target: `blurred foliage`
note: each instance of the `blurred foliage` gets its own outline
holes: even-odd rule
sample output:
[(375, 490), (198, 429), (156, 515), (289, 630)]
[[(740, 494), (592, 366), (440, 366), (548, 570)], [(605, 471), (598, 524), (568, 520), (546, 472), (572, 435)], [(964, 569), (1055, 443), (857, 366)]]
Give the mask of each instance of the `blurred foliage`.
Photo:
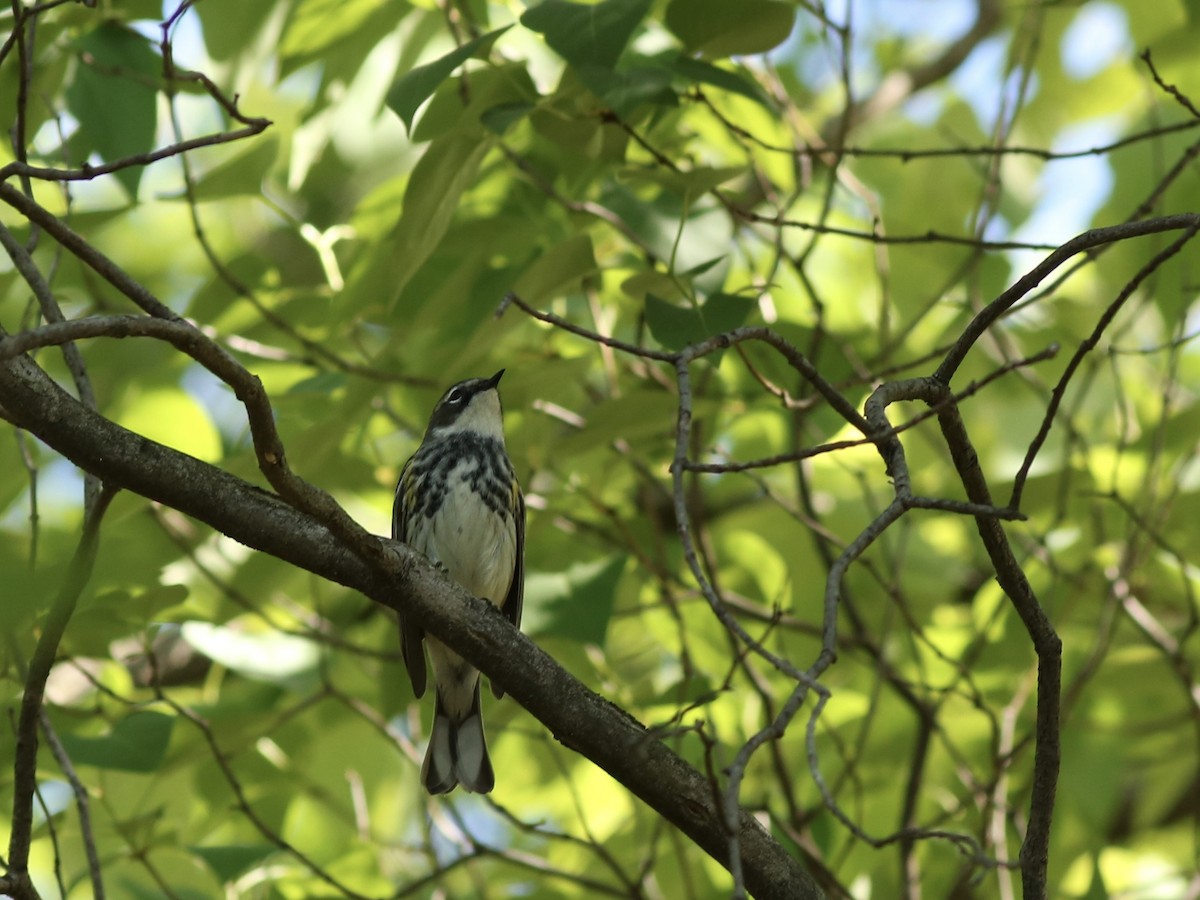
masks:
[[(271, 118), (267, 132), (85, 180), (34, 180), (34, 195), (167, 303), (219, 337), (267, 386), (293, 466), (378, 534), (388, 532), (392, 486), (446, 383), (503, 367), (509, 448), (529, 496), (527, 619), (535, 639), (581, 679), (668, 738), (689, 762), (718, 770), (779, 711), (793, 685), (755, 656), (742, 657), (697, 591), (676, 538), (670, 474), (678, 398), (671, 369), (499, 307), (507, 290), (592, 332), (649, 348), (675, 348), (742, 324), (768, 325), (797, 346), (857, 407), (883, 378), (927, 374), (977, 310), (1055, 246), (1091, 226), (1200, 208), (1199, 120), (1157, 84), (1138, 52), (1149, 47), (1161, 80), (1200, 104), (1200, 5), (1182, 0), (1012, 4), (968, 53), (906, 96), (904, 82), (968, 29), (977, 7), (965, 0), (874, 0), (831, 5), (780, 0), (548, 0), (532, 6), (483, 0), (203, 0), (161, 29), (174, 1), (45, 5), (20, 50), (8, 39), (0, 59), (0, 118), (19, 140), (0, 156), (63, 169), (109, 162), (237, 127), (195, 80), (163, 77), (163, 33), (180, 69), (204, 73), (244, 115)], [(498, 781), (494, 796), (429, 800), (417, 776), (429, 708), (412, 700), (392, 619), (363, 598), (242, 547), (138, 496), (120, 495), (104, 525), (99, 560), (50, 680), (48, 715), (91, 798), (92, 826), (109, 896), (289, 898), (321, 896), (707, 897), (728, 894), (729, 875), (515, 704), (485, 700)], [(1135, 290), (1073, 379), (1023, 496), (1026, 521), (1005, 526), (1064, 643), (1063, 761), (1049, 871), (1054, 897), (1182, 897), (1198, 861), (1200, 444), (1197, 280), (1192, 246)], [(901, 852), (927, 896), (1012, 897), (1013, 872), (977, 864), (940, 838), (871, 846), (906, 826), (969, 834), (989, 859), (1013, 860), (1023, 832), (1032, 760), (1033, 654), (967, 518), (932, 510), (906, 515), (849, 571), (837, 663), (824, 677), (833, 697), (816, 725), (820, 772), (856, 834), (822, 802), (804, 750), (805, 708), (786, 735), (754, 756), (740, 794), (784, 842), (860, 898), (903, 895)], [(818, 654), (825, 572), (892, 495), (877, 453), (866, 445), (759, 468), (689, 477), (688, 503), (708, 571), (745, 628), (802, 669)], [(1130, 240), (1061, 271), (990, 331), (966, 360), (956, 389), (1058, 343), (1054, 359), (1015, 369), (963, 401), (963, 415), (998, 503), (1004, 501), (1070, 356), (1166, 237)], [(11, 428), (0, 449), (5, 697), (15, 706), (33, 644), (81, 525), (81, 478), (63, 459)], [(223, 385), (165, 344), (96, 340), (81, 347), (102, 413), (150, 437), (260, 483), (240, 406)], [(694, 459), (715, 463), (756, 460), (857, 437), (773, 351), (753, 345), (693, 363)], [(43, 896), (92, 897), (67, 775), (43, 741), (34, 872)], [(5, 207), (0, 220), (29, 242), (67, 317), (130, 309), (107, 284)], [(931, 497), (963, 497), (935, 423), (904, 432), (916, 490)], [(28, 287), (0, 258), (0, 320), (11, 333), (37, 321)], [(12, 741), (0, 742), (0, 801), (11, 804)], [(36, 358), (68, 384), (58, 350)]]

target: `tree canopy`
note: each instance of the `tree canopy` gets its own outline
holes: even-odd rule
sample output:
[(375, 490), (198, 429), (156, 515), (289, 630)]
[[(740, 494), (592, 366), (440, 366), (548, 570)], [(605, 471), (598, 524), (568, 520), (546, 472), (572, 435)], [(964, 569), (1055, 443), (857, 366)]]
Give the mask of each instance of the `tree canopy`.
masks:
[[(761, 897), (1183, 897), (1200, 893), (1200, 568), (1200, 310), (1194, 239), (1200, 230), (1200, 3), (1190, 0), (1003, 3), (999, 0), (125, 0), (14, 2), (0, 16), (0, 244), (0, 587), (7, 739), (0, 743), (0, 802), (12, 810), (0, 892), (16, 898)], [(388, 535), (395, 482), (446, 385), (502, 368), (508, 446), (529, 505), (523, 635)], [(433, 702), (415, 700), (400, 658), (397, 608), (478, 665), (508, 696), (483, 700), (497, 784), (492, 794), (427, 797), (418, 778)]]

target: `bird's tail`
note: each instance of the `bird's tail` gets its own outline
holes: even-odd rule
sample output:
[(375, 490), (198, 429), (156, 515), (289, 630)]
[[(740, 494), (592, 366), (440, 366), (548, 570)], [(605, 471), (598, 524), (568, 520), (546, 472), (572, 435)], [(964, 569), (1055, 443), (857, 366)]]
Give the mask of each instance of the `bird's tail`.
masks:
[(430, 794), (446, 793), (461, 783), (465, 790), (477, 793), (488, 793), (494, 788), (494, 774), (487, 750), (481, 714), (479, 682), (476, 681), (472, 703), (465, 716), (456, 722), (445, 710), (439, 690), (437, 696), (433, 726), (421, 773), (422, 781)]

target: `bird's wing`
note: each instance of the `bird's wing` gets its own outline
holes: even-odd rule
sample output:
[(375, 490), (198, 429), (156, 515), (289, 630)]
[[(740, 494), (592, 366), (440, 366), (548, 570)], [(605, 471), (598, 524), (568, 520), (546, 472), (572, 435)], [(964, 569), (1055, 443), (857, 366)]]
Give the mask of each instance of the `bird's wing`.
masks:
[(515, 541), (515, 556), (513, 577), (502, 610), (515, 627), (520, 628), (523, 604), (525, 523), (526, 515), (524, 499), (518, 483), (514, 479), (513, 486), (514, 499)]
[[(503, 613), (515, 627), (520, 628), (523, 604), (524, 572), (525, 510), (524, 498), (518, 483), (513, 479), (513, 511), (515, 530), (514, 570), (508, 593), (501, 608)], [(504, 697), (505, 689), (492, 679), (491, 684), (493, 694), (498, 698)]]
[[(402, 613), (398, 614), (403, 658), (410, 678), (415, 696), (419, 698), (425, 693), (427, 679), (425, 655), (423, 644), (424, 631)], [(398, 483), (394, 500), (392, 523), (392, 538), (406, 543), (408, 510), (414, 501), (410, 491), (405, 493), (406, 476), (412, 463), (412, 458), (403, 467)]]

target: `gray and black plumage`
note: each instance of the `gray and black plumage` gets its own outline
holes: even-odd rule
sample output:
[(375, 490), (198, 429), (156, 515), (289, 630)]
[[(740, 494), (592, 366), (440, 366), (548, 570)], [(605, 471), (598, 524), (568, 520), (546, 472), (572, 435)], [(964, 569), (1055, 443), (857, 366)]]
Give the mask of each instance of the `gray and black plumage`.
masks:
[[(457, 383), (444, 393), (434, 410), (420, 447), (403, 467), (395, 495), (392, 535), (444, 568), (452, 578), (476, 596), (496, 604), (516, 627), (520, 627), (524, 579), (525, 502), (504, 445), (502, 409), (497, 387), (504, 370), (489, 378), (475, 378)], [(445, 793), (460, 783), (468, 791), (486, 793), (494, 787), (494, 775), (486, 746), (480, 707), (479, 672), (471, 664), (401, 614), (400, 621), (403, 655), (416, 697), (422, 697), (426, 687), (426, 668), (423, 642), (427, 642), (436, 684), (435, 714), (421, 779), (429, 793)], [(498, 698), (504, 691), (493, 682), (492, 690)]]

